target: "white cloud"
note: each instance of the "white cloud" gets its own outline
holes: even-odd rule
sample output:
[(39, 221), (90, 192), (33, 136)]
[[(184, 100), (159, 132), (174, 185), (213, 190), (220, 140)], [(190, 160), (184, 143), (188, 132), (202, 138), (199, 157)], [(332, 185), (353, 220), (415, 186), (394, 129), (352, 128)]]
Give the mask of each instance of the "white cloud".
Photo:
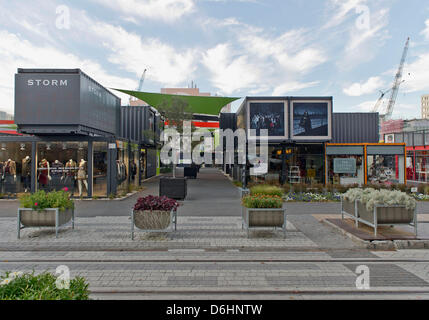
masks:
[(359, 30), (354, 23), (349, 28), (349, 38), (345, 46), (341, 59), (338, 61), (337, 66), (344, 71), (349, 70), (361, 64), (372, 60), (376, 55), (381, 47), (383, 47), (388, 36), (388, 30), (387, 30), (389, 10), (384, 8), (379, 10), (372, 10), (370, 17), (370, 28)]
[[(0, 74), (0, 100), (7, 111), (13, 113), (14, 105), (14, 75), (18, 68), (79, 68), (83, 71), (106, 87), (135, 87), (135, 81), (127, 78), (113, 76), (107, 72), (97, 63), (88, 59), (82, 59), (72, 54), (65, 53), (54, 47), (37, 45), (17, 35), (4, 30), (0, 30), (0, 61), (0, 68), (2, 71)], [(115, 94), (122, 98), (128, 99), (127, 95), (118, 94), (116, 91)]]
[(378, 89), (383, 87), (384, 85), (384, 81), (379, 77), (370, 77), (366, 82), (362, 83), (354, 83), (348, 87), (343, 89), (343, 91), (346, 95), (351, 96), (359, 96), (372, 93), (376, 91)]
[(148, 38), (142, 39), (139, 35), (128, 32), (121, 27), (117, 27), (106, 23), (96, 22), (90, 26), (89, 31), (93, 33), (104, 45), (108, 52), (108, 60), (126, 71), (135, 73), (139, 78), (143, 69), (148, 68), (146, 77), (152, 81), (158, 82), (163, 85), (170, 86), (180, 85), (189, 80), (191, 76), (196, 69), (199, 56), (199, 51), (195, 49), (186, 49), (181, 52), (155, 38)]
[(114, 10), (119, 11), (125, 14), (145, 19), (158, 20), (160, 19), (166, 22), (173, 22), (194, 11), (195, 7), (194, 0), (111, 0), (107, 1), (103, 0), (92, 0), (102, 5), (110, 7)]
[(293, 30), (286, 32), (278, 37), (271, 38), (265, 34), (260, 35), (254, 33), (241, 35), (239, 39), (244, 48), (260, 58), (272, 58), (282, 67), (287, 71), (297, 72), (303, 74), (310, 71), (313, 68), (325, 62), (327, 59), (321, 49), (312, 47), (307, 44), (309, 38), (305, 30)]
[(333, 15), (329, 17), (329, 21), (322, 28), (331, 28), (339, 25), (345, 21), (351, 11), (356, 12), (356, 8), (361, 5), (365, 4), (368, 0), (330, 0), (330, 11), (334, 11)]
[(429, 91), (429, 53), (424, 53), (419, 55), (418, 55), (416, 59), (412, 62), (405, 64), (404, 69), (403, 78), (405, 81), (402, 85), (405, 91), (406, 92)]
[(298, 91), (306, 88), (313, 87), (319, 84), (319, 82), (318, 81), (310, 82), (301, 82), (294, 81), (290, 82), (287, 82), (280, 85), (276, 87), (275, 88), (272, 94), (273, 96), (277, 96), (290, 95), (295, 91)]
[(424, 39), (429, 40), (429, 20), (428, 18), (425, 22), (425, 24), (426, 28), (420, 33), (426, 38)]
[(243, 88), (247, 88), (255, 86), (261, 80), (261, 70), (251, 63), (246, 55), (242, 55), (235, 57), (230, 45), (226, 44), (220, 44), (215, 47), (208, 50), (203, 56), (202, 62), (211, 73), (210, 79), (213, 85), (221, 90), (222, 93), (230, 94)]

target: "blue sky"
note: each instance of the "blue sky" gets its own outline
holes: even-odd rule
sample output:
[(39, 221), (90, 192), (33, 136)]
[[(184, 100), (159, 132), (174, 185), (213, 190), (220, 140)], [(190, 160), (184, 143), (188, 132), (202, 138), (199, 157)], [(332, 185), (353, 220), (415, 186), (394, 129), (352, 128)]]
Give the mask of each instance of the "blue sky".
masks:
[[(412, 37), (404, 71), (404, 82), (400, 88), (393, 116), (397, 118), (415, 118), (420, 116), (420, 96), (429, 92), (429, 3), (421, 0), (402, 1), (398, 0), (265, 0), (158, 0), (14, 1), (0, 0), (0, 109), (13, 113), (14, 74), (17, 68), (80, 68), (105, 86), (136, 89), (142, 70), (148, 68), (143, 91), (159, 92), (162, 87), (187, 87), (193, 80), (202, 91), (214, 94), (242, 97), (256, 95), (334, 96), (334, 111), (369, 111), (379, 97), (379, 90), (385, 90), (391, 87), (407, 36)], [(126, 96), (120, 94), (124, 104), (128, 101)]]

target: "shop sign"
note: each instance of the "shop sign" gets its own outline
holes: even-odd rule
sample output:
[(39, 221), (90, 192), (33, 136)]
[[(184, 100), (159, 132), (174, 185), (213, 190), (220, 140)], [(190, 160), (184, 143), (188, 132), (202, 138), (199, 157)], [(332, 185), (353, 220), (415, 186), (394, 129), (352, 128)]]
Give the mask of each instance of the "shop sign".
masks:
[(109, 149), (116, 149), (116, 143), (109, 143)]
[(417, 193), (418, 192), (418, 188), (416, 187), (412, 187), (411, 190), (412, 193)]
[(355, 174), (356, 172), (356, 159), (354, 158), (335, 158), (334, 161), (334, 173), (345, 174)]

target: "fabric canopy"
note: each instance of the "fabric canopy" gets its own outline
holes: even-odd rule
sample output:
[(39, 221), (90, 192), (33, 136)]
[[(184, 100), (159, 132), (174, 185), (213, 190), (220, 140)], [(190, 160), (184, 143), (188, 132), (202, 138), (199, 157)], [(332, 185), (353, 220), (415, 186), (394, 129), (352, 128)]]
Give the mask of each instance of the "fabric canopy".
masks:
[(119, 89), (111, 88), (113, 89), (132, 96), (144, 101), (156, 109), (163, 101), (167, 101), (170, 103), (174, 97), (182, 99), (188, 103), (191, 109), (194, 114), (199, 114), (218, 115), (223, 107), (228, 104), (241, 98), (231, 97), (203, 96), (199, 96), (177, 95), (169, 94), (153, 93), (134, 91)]

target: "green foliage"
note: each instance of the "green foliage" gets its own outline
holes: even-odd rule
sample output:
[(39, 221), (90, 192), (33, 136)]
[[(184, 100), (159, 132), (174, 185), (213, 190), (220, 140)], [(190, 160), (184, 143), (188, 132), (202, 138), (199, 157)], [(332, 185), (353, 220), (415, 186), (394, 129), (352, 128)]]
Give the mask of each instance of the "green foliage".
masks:
[(243, 205), (248, 208), (282, 208), (283, 202), (282, 198), (280, 196), (274, 195), (266, 195), (259, 194), (255, 195), (252, 195), (243, 197), (242, 202)]
[(70, 194), (62, 190), (46, 193), (42, 190), (33, 194), (29, 194), (25, 195), (20, 198), (20, 203), (22, 207), (27, 208), (31, 208), (34, 210), (40, 211), (49, 208), (59, 208), (60, 211), (64, 211), (67, 209), (74, 209), (74, 203), (70, 198)]
[(160, 173), (166, 174), (164, 173), (170, 173), (172, 172), (172, 168), (170, 167), (161, 167), (160, 169)]
[(242, 182), (238, 181), (233, 181), (233, 184), (237, 187), (242, 187)]
[(165, 100), (156, 108), (159, 112), (165, 119), (169, 121), (169, 126), (174, 126), (179, 133), (183, 133), (183, 121), (192, 121), (192, 110), (188, 103), (184, 100), (178, 97), (173, 97), (170, 104), (169, 100)]
[(112, 200), (116, 198), (116, 195), (114, 193), (110, 193), (108, 197), (109, 197), (110, 200)]
[(6, 272), (6, 274), (0, 278), (0, 300), (89, 300), (89, 295), (88, 284), (84, 278), (78, 277), (70, 280), (70, 285), (69, 289), (58, 289), (56, 285), (57, 278), (52, 274), (47, 272), (37, 275), (30, 273), (21, 274)]
[(253, 195), (261, 194), (262, 195), (268, 195), (277, 196), (281, 197), (283, 194), (283, 189), (277, 186), (273, 185), (264, 184), (260, 184), (258, 185), (252, 186), (250, 189), (250, 193)]

